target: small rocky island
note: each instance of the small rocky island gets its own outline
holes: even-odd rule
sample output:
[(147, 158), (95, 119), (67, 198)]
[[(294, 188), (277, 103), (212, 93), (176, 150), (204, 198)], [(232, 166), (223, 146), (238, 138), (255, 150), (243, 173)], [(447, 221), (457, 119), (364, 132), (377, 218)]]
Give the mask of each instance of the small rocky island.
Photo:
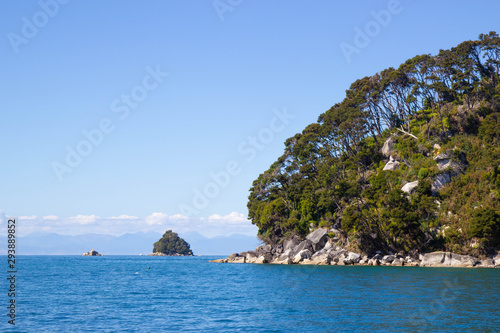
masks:
[(153, 253), (148, 256), (193, 256), (193, 253), (191, 249), (189, 244), (183, 239), (179, 237), (177, 233), (176, 233), (171, 230), (167, 230), (164, 234), (161, 239), (154, 244)]
[(92, 250), (88, 252), (82, 254), (82, 256), (101, 256), (103, 255), (99, 253), (92, 248)]

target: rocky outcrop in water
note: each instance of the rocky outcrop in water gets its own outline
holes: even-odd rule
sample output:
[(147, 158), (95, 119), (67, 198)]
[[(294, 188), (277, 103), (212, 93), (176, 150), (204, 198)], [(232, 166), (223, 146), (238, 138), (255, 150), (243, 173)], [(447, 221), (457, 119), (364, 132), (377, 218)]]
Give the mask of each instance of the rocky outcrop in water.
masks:
[(102, 254), (100, 254), (92, 248), (92, 250), (82, 254), (82, 256), (102, 256)]
[(315, 265), (354, 265), (377, 266), (411, 266), (434, 267), (495, 267), (500, 268), (500, 255), (490, 259), (486, 259), (481, 261), (474, 257), (466, 255), (461, 255), (449, 252), (435, 252), (422, 254), (417, 258), (390, 253), (383, 254), (380, 250), (371, 256), (364, 255), (350, 251), (338, 246), (337, 238), (332, 230), (318, 228), (307, 236), (304, 241), (294, 237), (287, 239), (275, 246), (268, 244), (257, 247), (254, 251), (231, 254), (228, 258), (214, 260), (210, 262), (225, 263), (284, 264)]

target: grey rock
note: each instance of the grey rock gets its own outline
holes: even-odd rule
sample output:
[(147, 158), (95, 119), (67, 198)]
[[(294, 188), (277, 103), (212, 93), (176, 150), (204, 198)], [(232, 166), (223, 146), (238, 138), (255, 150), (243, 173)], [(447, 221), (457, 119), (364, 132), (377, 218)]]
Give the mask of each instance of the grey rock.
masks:
[(246, 263), (246, 257), (245, 257), (237, 256), (239, 257), (235, 257), (232, 259), (230, 260), (228, 257), (228, 262), (235, 263)]
[(328, 251), (329, 257), (330, 255), (331, 260), (334, 260), (336, 262), (341, 258), (345, 257), (344, 256), (345, 251), (343, 250), (331, 250), (333, 251)]
[(396, 258), (392, 255), (385, 255), (384, 257), (383, 255), (382, 261), (385, 263), (392, 263), (395, 259)]
[(347, 256), (347, 259), (351, 261), (353, 263), (359, 263), (360, 259), (361, 261), (361, 256), (358, 254), (353, 252), (349, 252)]
[(493, 259), (484, 259), (486, 260), (481, 260), (479, 265), (482, 266), (486, 267), (490, 267), (495, 266), (495, 263)]
[(452, 151), (448, 151), (448, 152), (437, 155), (434, 159), (436, 161), (438, 169), (442, 171), (446, 169), (451, 168), (453, 173), (457, 175), (464, 172), (464, 167), (463, 163), (465, 163), (465, 155), (461, 154), (460, 157), (462, 164), (456, 162), (452, 160), (453, 155)]
[(433, 158), (436, 162), (443, 161), (451, 159), (452, 156), (450, 152), (445, 152), (447, 153), (441, 153)]
[(345, 266), (346, 265), (352, 265), (354, 262), (352, 260), (345, 258), (346, 259), (342, 259), (342, 260)]
[(265, 257), (264, 256), (260, 256), (252, 263), (261, 264), (266, 263)]
[(422, 262), (422, 266), (427, 266), (440, 265), (444, 262), (445, 252), (433, 252), (431, 253), (427, 253), (423, 255)]
[(273, 249), (271, 245), (269, 244), (265, 244), (267, 245), (263, 246), (263, 252), (266, 253), (271, 253)]
[(310, 258), (311, 264), (320, 265), (329, 265), (331, 260), (331, 256), (325, 251), (321, 251), (312, 255), (311, 260)]
[(305, 249), (303, 250), (302, 250), (294, 256), (293, 261), (293, 263), (297, 264), (301, 262), (302, 260), (306, 259), (310, 259), (312, 255), (312, 253), (309, 249)]
[(288, 251), (286, 250), (291, 250), (300, 243), (299, 242), (296, 238), (291, 238), (286, 240), (285, 240), (283, 244), (284, 244), (283, 249), (284, 247), (284, 252)]
[(322, 228), (319, 228), (308, 235), (307, 235), (306, 239), (310, 241), (312, 245), (314, 251), (318, 251), (323, 248), (328, 240), (328, 234), (327, 230)]
[(410, 182), (405, 184), (401, 189), (404, 192), (410, 194), (415, 190), (418, 185), (418, 180), (416, 181)]
[(384, 142), (383, 146), (380, 151), (385, 157), (389, 157), (392, 151), (393, 151), (394, 141), (392, 137), (390, 137)]
[(289, 249), (287, 250), (280, 255), (277, 259), (278, 261), (282, 261), (290, 258), (292, 251), (293, 250)]
[(399, 162), (397, 161), (390, 161), (388, 162), (387, 162), (383, 169), (383, 171), (394, 171), (398, 169), (399, 167)]
[(273, 255), (272, 257), (271, 253), (266, 253), (262, 256), (264, 257), (264, 262), (262, 263), (271, 263), (273, 260)]
[(291, 256), (294, 256), (301, 251), (305, 249), (307, 249), (313, 252), (313, 249), (311, 241), (306, 239), (293, 248), (292, 253), (291, 251)]
[(253, 251), (247, 251), (246, 255), (247, 261), (249, 261), (257, 259), (258, 257), (257, 253)]
[(404, 265), (404, 261), (398, 258), (397, 258), (393, 260), (391, 264), (394, 266), (402, 266)]
[(447, 252), (434, 252), (430, 253), (426, 253), (423, 257), (421, 264), (423, 266), (442, 266), (465, 267), (470, 267), (474, 266), (478, 263), (477, 259), (471, 256), (465, 255), (461, 255), (453, 253)]
[(431, 188), (433, 194), (436, 195), (441, 188), (451, 181), (451, 177), (449, 173), (445, 173), (438, 175), (434, 178)]

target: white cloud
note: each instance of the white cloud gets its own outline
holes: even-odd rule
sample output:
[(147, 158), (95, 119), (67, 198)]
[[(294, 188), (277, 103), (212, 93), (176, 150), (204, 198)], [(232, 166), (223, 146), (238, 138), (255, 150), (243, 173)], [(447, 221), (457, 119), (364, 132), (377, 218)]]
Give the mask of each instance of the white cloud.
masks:
[[(42, 217), (43, 220), (55, 220), (59, 219), (59, 217), (54, 215), (50, 215)], [(27, 219), (34, 219), (33, 216), (31, 216)]]
[[(100, 217), (95, 215), (78, 215), (74, 217), (70, 217), (69, 219), (74, 221), (75, 223), (85, 225), (94, 223), (100, 219)], [(54, 220), (58, 219), (57, 216)], [(43, 218), (46, 219), (46, 217)]]
[(245, 224), (249, 222), (249, 221), (245, 215), (241, 213), (233, 212), (224, 216), (218, 214), (214, 214), (210, 216), (207, 218), (201, 218), (201, 220), (207, 221), (210, 223), (220, 223), (227, 224), (225, 223), (238, 224)]
[[(156, 212), (143, 218), (134, 216), (122, 215), (107, 217), (100, 217), (96, 215), (78, 215), (71, 217), (60, 217), (53, 215), (49, 215), (41, 217), (33, 216), (21, 216), (19, 226), (17, 230), (21, 237), (33, 232), (44, 232), (71, 235), (86, 234), (90, 233), (107, 234), (118, 236), (126, 233), (145, 232), (151, 231), (162, 234), (167, 230), (171, 229), (179, 233), (193, 232), (194, 231), (208, 237), (236, 234), (243, 234), (253, 236), (257, 234), (257, 228), (251, 224), (244, 214), (235, 212), (226, 215), (214, 214), (207, 217), (195, 218), (190, 218), (180, 214), (170, 215), (160, 212)], [(0, 210), (0, 221), (4, 218), (5, 214)]]
[(31, 215), (33, 216), (20, 216), (19, 219), (28, 220), (33, 220), (37, 218), (37, 216), (35, 215)]
[(181, 214), (176, 214), (172, 216), (171, 215), (171, 219), (176, 220), (189, 220), (189, 218), (188, 217)]
[(145, 218), (145, 222), (149, 225), (160, 225), (165, 224), (168, 220), (168, 215), (163, 213), (154, 213), (149, 216)]
[(123, 215), (119, 215), (121, 216), (114, 217), (114, 216), (109, 218), (109, 219), (124, 220), (134, 220), (139, 219), (139, 218), (135, 216)]

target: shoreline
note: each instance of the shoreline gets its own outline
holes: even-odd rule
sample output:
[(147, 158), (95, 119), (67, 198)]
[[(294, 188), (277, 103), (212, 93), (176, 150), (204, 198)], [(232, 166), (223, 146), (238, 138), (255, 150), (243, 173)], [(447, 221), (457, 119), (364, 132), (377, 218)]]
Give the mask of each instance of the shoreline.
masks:
[(312, 232), (302, 241), (295, 238), (287, 239), (280, 244), (273, 247), (269, 244), (257, 247), (255, 250), (232, 254), (226, 258), (209, 260), (214, 263), (239, 263), (262, 264), (307, 265), (331, 265), (346, 266), (350, 265), (365, 266), (437, 267), (480, 268), (500, 268), (500, 253), (494, 257), (481, 260), (473, 256), (441, 251), (420, 254), (417, 258), (390, 253), (384, 254), (380, 251), (371, 257), (350, 251), (338, 246), (334, 239), (330, 238), (327, 230), (320, 228)]

